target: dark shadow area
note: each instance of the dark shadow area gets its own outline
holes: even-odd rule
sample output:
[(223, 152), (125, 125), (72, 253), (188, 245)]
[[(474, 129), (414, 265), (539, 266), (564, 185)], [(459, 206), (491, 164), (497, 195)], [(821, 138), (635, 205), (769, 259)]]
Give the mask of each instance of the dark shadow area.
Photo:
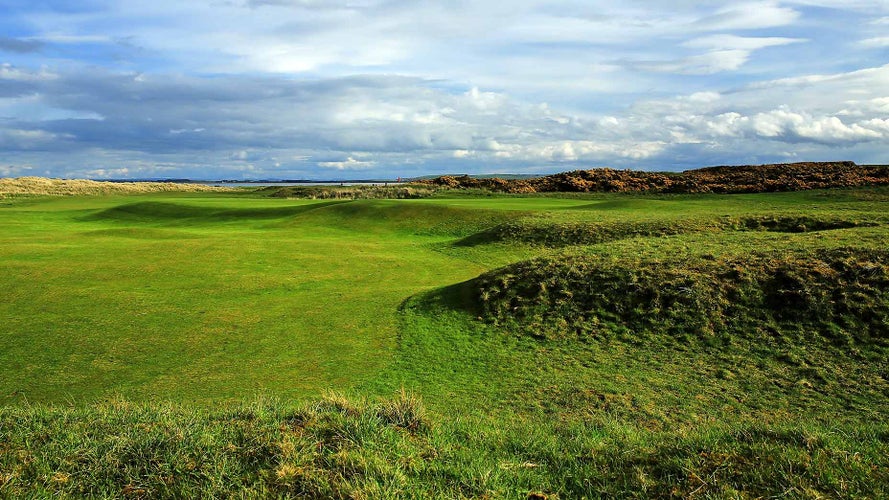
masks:
[(264, 220), (286, 218), (334, 204), (349, 203), (348, 201), (329, 201), (302, 205), (262, 208), (253, 208), (237, 209), (197, 206), (173, 203), (157, 202), (142, 202), (123, 205), (99, 211), (80, 218), (84, 221), (125, 221), (160, 222), (195, 221), (204, 223), (223, 222), (228, 222), (240, 220)]
[(470, 247), (494, 243), (504, 240), (499, 230), (499, 226), (497, 227), (489, 228), (462, 238), (453, 243), (453, 246), (460, 247)]
[(820, 219), (806, 216), (796, 217), (767, 217), (747, 217), (740, 219), (740, 229), (775, 232), (796, 233), (845, 229), (859, 227), (872, 227), (880, 225), (875, 222), (870, 222), (839, 219)]
[(483, 311), (475, 290), (478, 277), (472, 279), (443, 287), (409, 297), (403, 301), (399, 307), (399, 311), (403, 311), (408, 308), (419, 309), (424, 311), (449, 310), (467, 312), (478, 317)]

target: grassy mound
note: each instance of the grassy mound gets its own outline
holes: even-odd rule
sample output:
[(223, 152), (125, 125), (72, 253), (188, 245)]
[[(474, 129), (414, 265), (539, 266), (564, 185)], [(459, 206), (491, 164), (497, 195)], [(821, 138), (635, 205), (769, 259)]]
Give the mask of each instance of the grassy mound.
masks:
[(618, 260), (581, 256), (537, 259), (520, 263), (482, 275), (474, 282), (484, 314), (495, 321), (543, 336), (575, 334), (582, 337), (624, 332), (636, 334), (653, 333), (700, 337), (763, 334), (770, 335), (793, 331), (820, 334), (838, 343), (885, 344), (889, 337), (889, 251), (844, 248), (840, 249), (790, 253), (758, 253), (739, 258), (691, 258), (684, 260)]
[(696, 221), (678, 221), (674, 220), (654, 221), (589, 222), (583, 221), (557, 222), (540, 219), (526, 219), (506, 222), (466, 237), (456, 242), (455, 246), (473, 246), (498, 242), (519, 243), (555, 247), (595, 244), (622, 239), (643, 236), (662, 236), (709, 230), (718, 230), (720, 226), (714, 222)]
[(859, 219), (842, 218), (834, 217), (829, 218), (800, 215), (796, 216), (771, 216), (744, 217), (737, 219), (725, 219), (728, 228), (735, 229), (757, 230), (792, 233), (800, 233), (812, 231), (822, 231), (853, 228), (858, 227), (874, 227), (880, 224), (874, 221), (863, 221)]
[(341, 203), (336, 201), (320, 203), (274, 207), (240, 208), (205, 206), (171, 202), (145, 201), (114, 206), (110, 208), (100, 210), (81, 219), (85, 221), (107, 221), (137, 223), (193, 223), (200, 224), (251, 220), (276, 219), (289, 217), (308, 211), (317, 209), (333, 203)]
[(85, 408), (0, 408), (0, 497), (142, 497), (161, 498), (216, 497), (403, 498), (569, 498), (592, 497), (646, 498), (659, 497), (761, 497), (789, 494), (802, 497), (881, 497), (889, 494), (889, 432), (884, 425), (859, 426), (853, 429), (804, 424), (786, 425), (751, 424), (732, 428), (709, 424), (681, 434), (648, 430), (614, 422), (553, 423), (542, 421), (451, 420), (426, 414), (418, 398), (403, 392), (395, 397), (371, 403), (332, 395), (318, 402), (296, 407), (269, 400), (209, 412), (175, 406), (137, 405), (118, 400)]
[(456, 246), (471, 246), (499, 242), (520, 243), (553, 247), (596, 244), (636, 237), (652, 237), (725, 230), (750, 230), (794, 233), (876, 226), (876, 222), (850, 218), (776, 215), (762, 215), (762, 216), (650, 220), (621, 220), (605, 222), (577, 221), (554, 221), (547, 219), (529, 219), (511, 220), (466, 237), (456, 242)]
[(332, 227), (368, 232), (393, 232), (420, 235), (435, 235), (464, 236), (502, 222), (511, 215), (498, 211), (489, 209), (467, 208), (427, 204), (420, 202), (404, 202), (385, 200), (356, 200), (344, 202), (323, 202), (312, 204), (314, 206), (325, 205), (319, 209), (293, 219), (287, 224), (302, 224), (306, 222)]
[(196, 184), (165, 182), (111, 182), (84, 180), (74, 180), (54, 179), (38, 177), (22, 177), (18, 178), (0, 178), (0, 198), (11, 197), (43, 195), (63, 196), (88, 195), (127, 194), (163, 192), (208, 192), (231, 191), (230, 188), (219, 187)]

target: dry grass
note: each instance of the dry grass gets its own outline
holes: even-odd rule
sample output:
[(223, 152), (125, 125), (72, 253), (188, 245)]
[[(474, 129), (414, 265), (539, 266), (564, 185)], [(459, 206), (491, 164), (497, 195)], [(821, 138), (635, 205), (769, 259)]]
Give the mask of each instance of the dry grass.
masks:
[(39, 177), (20, 177), (18, 178), (0, 178), (0, 198), (9, 198), (22, 196), (45, 195), (57, 196), (96, 195), (183, 191), (188, 192), (211, 191), (226, 191), (232, 188), (227, 188), (195, 184), (164, 182), (107, 182), (87, 180), (75, 180), (55, 179)]

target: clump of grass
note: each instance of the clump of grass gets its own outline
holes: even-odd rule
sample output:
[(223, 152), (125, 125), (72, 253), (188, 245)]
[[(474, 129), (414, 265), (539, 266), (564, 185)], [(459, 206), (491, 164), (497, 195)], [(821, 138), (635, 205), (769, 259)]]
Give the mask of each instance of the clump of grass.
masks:
[(384, 423), (405, 429), (414, 434), (426, 431), (429, 427), (429, 422), (427, 417), (426, 410), (420, 398), (415, 394), (405, 391), (403, 388), (394, 398), (384, 401), (379, 407), (377, 411), (377, 415)]
[(638, 334), (648, 333), (707, 337), (715, 334), (746, 336), (757, 332), (806, 330), (830, 337), (838, 342), (851, 341), (867, 344), (889, 338), (889, 251), (842, 248), (829, 250), (789, 253), (756, 253), (740, 258), (703, 257), (665, 260), (608, 259), (586, 255), (559, 256), (526, 261), (482, 275), (474, 283), (483, 312), (489, 319), (536, 335), (549, 336), (577, 335), (594, 337), (619, 332)]
[(198, 184), (163, 182), (110, 182), (86, 180), (73, 180), (36, 177), (21, 177), (17, 178), (0, 178), (0, 198), (7, 198), (42, 195), (61, 196), (124, 194), (161, 192), (178, 192), (230, 191), (231, 188), (217, 187)]

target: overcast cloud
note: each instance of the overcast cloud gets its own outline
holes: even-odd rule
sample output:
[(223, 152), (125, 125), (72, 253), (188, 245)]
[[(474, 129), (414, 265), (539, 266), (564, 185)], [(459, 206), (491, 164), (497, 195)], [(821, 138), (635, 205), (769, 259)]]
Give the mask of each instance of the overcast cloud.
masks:
[(0, 175), (43, 175), (68, 177), (313, 178), (387, 178), (449, 172), (546, 172), (602, 166), (671, 171), (715, 164), (851, 159), (860, 163), (889, 163), (889, 1), (876, 1), (630, 2), (587, 0), (539, 1), (278, 0), (154, 1), (0, 1), (4, 13), (0, 28)]

